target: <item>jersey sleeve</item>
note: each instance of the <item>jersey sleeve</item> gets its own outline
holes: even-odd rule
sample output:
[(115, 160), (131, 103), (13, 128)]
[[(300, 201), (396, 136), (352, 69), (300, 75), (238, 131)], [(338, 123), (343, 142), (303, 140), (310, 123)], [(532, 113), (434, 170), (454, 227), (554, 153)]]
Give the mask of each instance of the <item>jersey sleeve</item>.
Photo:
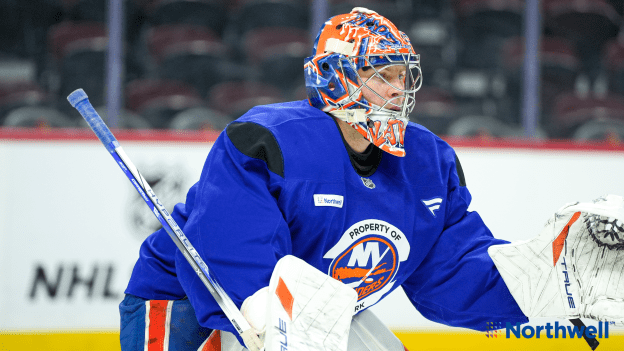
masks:
[[(125, 293), (139, 296), (143, 298), (155, 300), (176, 300), (184, 297), (185, 293), (178, 281), (176, 274), (175, 257), (176, 248), (175, 244), (164, 229), (161, 228), (146, 238), (142, 244), (139, 251), (139, 257), (133, 269), (132, 274)], [(196, 184), (190, 188), (187, 194), (185, 203), (179, 203), (174, 206), (171, 216), (180, 227), (184, 227), (193, 205), (196, 191)]]
[[(279, 168), (283, 164), (275, 138), (267, 129), (251, 122), (231, 124), (217, 139), (208, 156), (197, 186), (193, 209), (183, 229), (192, 244), (206, 263), (214, 276), (239, 309), (244, 300), (261, 288), (268, 286), (271, 274), (279, 258), (292, 252), (289, 229), (278, 206), (278, 201), (283, 181), (283, 167), (280, 175)], [(229, 331), (238, 336), (238, 334), (201, 281), (180, 252), (176, 253), (176, 267), (178, 278), (194, 309), (199, 323), (206, 328)]]
[(449, 176), (449, 187), (444, 228), (437, 241), (417, 269), (402, 285), (407, 296), (420, 313), (429, 320), (448, 325), (485, 331), (487, 322), (517, 322), (524, 323), (528, 321), (515, 301), (487, 252), (488, 246), (507, 243), (495, 238), (477, 213), (467, 211), (472, 197), (466, 187), (464, 177), (456, 155)]

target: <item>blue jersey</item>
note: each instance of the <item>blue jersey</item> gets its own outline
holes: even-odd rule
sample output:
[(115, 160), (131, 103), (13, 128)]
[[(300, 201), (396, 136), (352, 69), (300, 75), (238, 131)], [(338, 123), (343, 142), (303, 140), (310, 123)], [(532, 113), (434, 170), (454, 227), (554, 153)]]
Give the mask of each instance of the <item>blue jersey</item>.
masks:
[[(447, 143), (417, 124), (409, 123), (405, 133), (405, 158), (384, 153), (371, 175), (363, 176), (356, 172), (337, 126), (331, 116), (311, 106), (305, 100), (257, 107), (229, 125), (216, 141), (207, 158), (199, 181), (189, 191), (185, 203), (175, 206), (173, 216), (236, 305), (240, 307), (245, 299), (268, 284), (276, 262), (285, 255), (294, 255), (355, 289), (359, 297), (356, 309), (362, 310), (372, 306), (401, 285), (413, 305), (428, 319), (449, 325), (485, 330), (487, 322), (506, 321), (523, 323), (527, 320), (512, 297), (487, 252), (489, 246), (506, 242), (494, 238), (477, 213), (467, 211), (471, 198), (454, 151)], [(188, 296), (201, 326), (236, 333), (206, 288), (164, 231), (159, 230), (148, 238), (143, 244), (126, 293), (149, 299), (177, 299)]]

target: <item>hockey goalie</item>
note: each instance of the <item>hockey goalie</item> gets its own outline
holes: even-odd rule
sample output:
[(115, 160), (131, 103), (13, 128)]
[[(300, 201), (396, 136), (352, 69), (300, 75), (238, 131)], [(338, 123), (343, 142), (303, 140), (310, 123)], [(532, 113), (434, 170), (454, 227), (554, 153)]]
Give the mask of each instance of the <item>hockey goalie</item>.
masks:
[(624, 316), (622, 265), (624, 207), (622, 197), (607, 196), (590, 203), (571, 204), (556, 213), (539, 236), (527, 242), (509, 244), (492, 233), (477, 212), (469, 211), (472, 199), (458, 155), (448, 143), (409, 119), (417, 103), (423, 75), (420, 60), (407, 35), (385, 17), (369, 9), (357, 7), (348, 13), (331, 17), (319, 30), (310, 55), (303, 62), (307, 99), (254, 107), (227, 126), (211, 147), (198, 181), (188, 191), (185, 203), (176, 205), (171, 216), (218, 280), (224, 292), (255, 329), (242, 331), (238, 322), (229, 318), (165, 230), (158, 230), (143, 242), (120, 308), (120, 337), (123, 351), (153, 350), (144, 345), (175, 345), (176, 350), (194, 351), (203, 343), (202, 350), (242, 351), (246, 331), (257, 347), (254, 331), (263, 338), (262, 346), (268, 351), (316, 351), (403, 350), (403, 344), (368, 310), (400, 286), (411, 303), (426, 319), (448, 326), (485, 331), (488, 321), (527, 323), (528, 317), (585, 318), (623, 322)]

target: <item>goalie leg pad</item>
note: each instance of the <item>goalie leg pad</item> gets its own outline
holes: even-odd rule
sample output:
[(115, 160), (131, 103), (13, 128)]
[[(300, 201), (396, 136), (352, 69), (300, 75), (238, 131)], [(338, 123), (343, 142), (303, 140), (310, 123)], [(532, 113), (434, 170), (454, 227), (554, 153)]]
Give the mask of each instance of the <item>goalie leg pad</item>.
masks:
[[(354, 317), (351, 322), (348, 337), (348, 342), (347, 351), (406, 351), (401, 341), (369, 310), (364, 310)], [(218, 331), (214, 331), (210, 337), (202, 346), (198, 351), (247, 351), (238, 341), (234, 335), (228, 332)]]
[(214, 330), (210, 335), (198, 349), (197, 351), (247, 351), (246, 347), (242, 346), (238, 341), (235, 335), (229, 332)]

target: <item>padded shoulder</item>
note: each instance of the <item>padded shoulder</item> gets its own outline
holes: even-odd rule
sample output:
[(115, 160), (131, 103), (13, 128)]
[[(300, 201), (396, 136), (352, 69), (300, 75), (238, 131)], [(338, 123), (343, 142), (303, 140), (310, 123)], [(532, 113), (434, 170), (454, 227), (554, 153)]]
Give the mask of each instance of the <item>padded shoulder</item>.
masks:
[(239, 123), (235, 122), (227, 125), (226, 132), (228, 137), (236, 148), (242, 153), (250, 157), (264, 161), (270, 171), (284, 178), (284, 158), (280, 147), (275, 137), (269, 129), (256, 123), (250, 122), (243, 122)]

